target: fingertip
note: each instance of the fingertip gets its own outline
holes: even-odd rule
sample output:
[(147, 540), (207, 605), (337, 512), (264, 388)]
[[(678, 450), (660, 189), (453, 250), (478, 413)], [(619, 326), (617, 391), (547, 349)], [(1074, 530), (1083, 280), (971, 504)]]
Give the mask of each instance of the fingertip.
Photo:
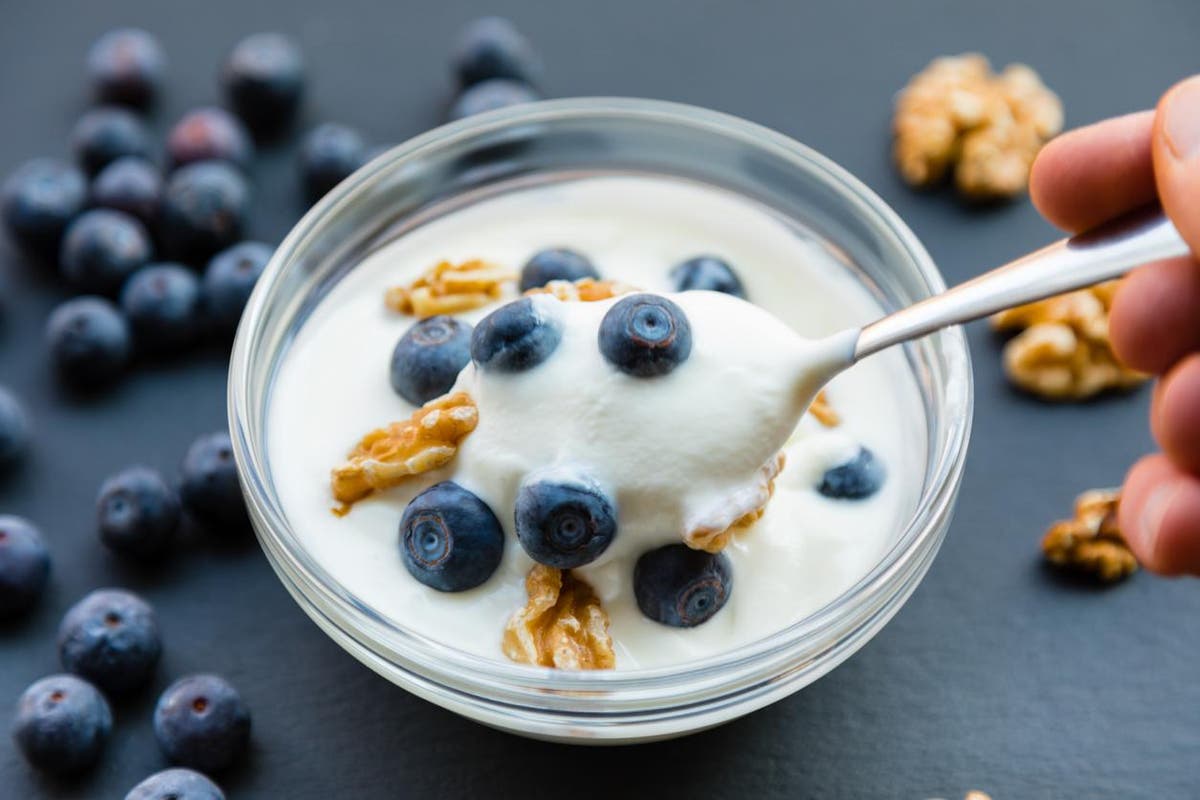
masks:
[(1072, 232), (1085, 230), (1154, 199), (1156, 193), (1151, 155), (1151, 135), (1154, 117), (1154, 111), (1143, 111), (1103, 121), (1067, 132), (1047, 143), (1034, 161), (1030, 178), (1030, 197), (1038, 211), (1056, 226)]
[(1142, 459), (1132, 467), (1126, 479), (1118, 512), (1119, 525), (1132, 552), (1146, 569), (1164, 575), (1200, 574), (1200, 480), (1178, 469), (1165, 456), (1156, 454)]
[(1196, 409), (1200, 408), (1200, 353), (1193, 353), (1180, 361), (1165, 375), (1155, 393), (1152, 403), (1151, 415), (1153, 432), (1160, 446), (1175, 465), (1193, 474), (1200, 474), (1200, 421), (1196, 414)]
[(1110, 311), (1109, 326), (1112, 346), (1117, 357), (1126, 365), (1134, 369), (1153, 374), (1162, 374), (1188, 353), (1200, 348), (1200, 327), (1193, 322), (1200, 318), (1200, 270), (1191, 259), (1184, 258), (1150, 264), (1136, 270), (1127, 277), (1115, 297)]

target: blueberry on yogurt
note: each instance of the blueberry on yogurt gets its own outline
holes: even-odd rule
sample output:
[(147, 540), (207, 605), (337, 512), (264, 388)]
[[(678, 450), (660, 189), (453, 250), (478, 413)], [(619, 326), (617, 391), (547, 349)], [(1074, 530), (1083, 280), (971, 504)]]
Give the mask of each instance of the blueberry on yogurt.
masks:
[(421, 405), (448, 392), (453, 385), (459, 373), (470, 361), (471, 326), (450, 316), (441, 315), (419, 320), (400, 338), (391, 356), (390, 375), (391, 384), (396, 393), (414, 405)]
[(503, 553), (504, 537), (500, 523), (492, 511), (479, 497), (455, 483), (446, 481), (425, 489), (409, 503), (401, 519), (399, 542), (402, 559), (410, 574), (421, 583), (442, 592), (458, 592), (476, 587), (488, 580), (498, 567)]
[(606, 360), (622, 372), (637, 377), (645, 378), (666, 375), (687, 360), (692, 348), (692, 338), (690, 324), (682, 308), (666, 297), (649, 294), (635, 294), (622, 299), (605, 314), (599, 329), (599, 347)]
[(550, 357), (561, 341), (562, 332), (560, 323), (544, 313), (532, 299), (527, 297), (510, 303), (489, 314), (476, 327), (471, 338), (471, 357), (483, 371), (511, 373), (532, 369)]
[(528, 483), (520, 489), (515, 505), (515, 521), (517, 536), (524, 550), (537, 562), (561, 569), (571, 569), (590, 563), (600, 556), (615, 538), (617, 531), (617, 512), (612, 502), (599, 487), (586, 480), (563, 481), (552, 479), (544, 479)]
[(864, 499), (876, 493), (884, 482), (886, 475), (884, 466), (871, 450), (862, 446), (851, 459), (826, 471), (817, 486), (817, 492), (828, 498), (855, 500)]
[(671, 270), (670, 276), (678, 291), (705, 290), (725, 293), (744, 299), (746, 295), (741, 280), (731, 266), (724, 260), (713, 256), (705, 255), (689, 259), (679, 264)]
[(634, 593), (639, 608), (645, 616), (664, 625), (683, 628), (694, 627), (707, 621), (724, 606), (732, 590), (732, 568), (727, 555), (692, 549), (683, 544), (670, 544), (645, 553), (637, 561), (634, 571)]
[(565, 248), (551, 248), (540, 251), (530, 258), (522, 269), (519, 287), (522, 292), (542, 287), (553, 280), (575, 281), (585, 278), (599, 279), (599, 274), (589, 259), (576, 251)]

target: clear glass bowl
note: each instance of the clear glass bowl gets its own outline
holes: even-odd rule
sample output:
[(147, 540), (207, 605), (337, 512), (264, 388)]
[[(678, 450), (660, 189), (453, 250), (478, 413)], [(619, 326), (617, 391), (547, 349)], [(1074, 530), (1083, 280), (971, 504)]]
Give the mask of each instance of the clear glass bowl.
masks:
[(916, 237), (880, 199), (838, 165), (782, 135), (727, 115), (675, 104), (619, 98), (550, 101), (491, 113), (430, 131), (380, 156), (337, 187), (304, 217), (277, 250), (247, 306), (234, 347), (229, 380), (229, 413), (235, 452), (254, 527), (268, 559), (291, 594), (317, 624), (352, 655), (397, 685), (457, 713), (504, 730), (551, 740), (600, 743), (655, 740), (708, 728), (758, 709), (811, 683), (857, 651), (895, 614), (924, 576), (944, 537), (959, 488), (971, 422), (972, 382), (966, 341), (959, 329), (943, 331), (906, 348), (927, 415), (927, 467), (918, 506), (878, 564), (854, 586), (822, 609), (773, 635), (719, 656), (664, 669), (571, 673), (489, 660), (415, 634), (365, 604), (310, 557), (295, 536), (278, 498), (266, 452), (266, 411), (277, 369), (295, 334), (319, 300), (369, 253), (416, 226), (477, 200), (520, 186), (596, 174), (637, 173), (682, 177), (718, 186), (765, 204), (807, 236), (821, 242), (889, 307), (906, 305), (945, 288), (942, 278)]

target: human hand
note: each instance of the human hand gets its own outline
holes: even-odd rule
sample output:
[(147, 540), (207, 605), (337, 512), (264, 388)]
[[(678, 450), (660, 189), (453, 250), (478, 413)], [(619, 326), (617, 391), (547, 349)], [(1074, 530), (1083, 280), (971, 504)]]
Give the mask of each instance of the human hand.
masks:
[(1155, 110), (1115, 118), (1069, 132), (1048, 143), (1033, 166), (1029, 191), (1036, 208), (1051, 222), (1070, 231), (1078, 232), (1157, 198), (1193, 252), (1193, 256), (1146, 265), (1128, 276), (1115, 298), (1110, 314), (1110, 333), (1115, 354), (1128, 366), (1161, 376), (1155, 386), (1150, 415), (1150, 429), (1163, 452), (1139, 459), (1126, 476), (1119, 512), (1119, 524), (1133, 552), (1146, 568), (1166, 575), (1200, 574), (1200, 265), (1195, 256), (1200, 253), (1200, 75), (1179, 82), (1165, 94)]

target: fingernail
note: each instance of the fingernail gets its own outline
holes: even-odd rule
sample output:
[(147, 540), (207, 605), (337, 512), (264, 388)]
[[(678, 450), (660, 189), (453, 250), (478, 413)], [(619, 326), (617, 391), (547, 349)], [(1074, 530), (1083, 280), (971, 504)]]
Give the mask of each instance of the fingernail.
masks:
[(1187, 160), (1200, 154), (1200, 75), (1186, 80), (1169, 93), (1163, 108), (1163, 130), (1166, 141), (1173, 155), (1180, 160)]
[(1153, 554), (1163, 519), (1168, 508), (1177, 491), (1177, 487), (1172, 483), (1155, 488), (1149, 496), (1138, 519), (1136, 535), (1141, 544), (1141, 550), (1143, 554)]

